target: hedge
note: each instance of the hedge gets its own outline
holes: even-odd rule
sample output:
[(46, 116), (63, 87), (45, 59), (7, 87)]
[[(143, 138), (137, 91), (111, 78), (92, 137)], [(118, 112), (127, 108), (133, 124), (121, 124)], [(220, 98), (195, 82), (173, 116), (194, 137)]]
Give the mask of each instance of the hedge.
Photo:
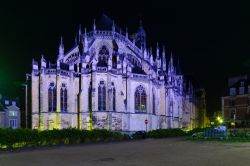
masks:
[[(32, 129), (24, 129), (20, 128), (18, 129), (4, 128), (0, 129), (0, 148), (11, 148), (30, 147), (47, 146), (65, 144), (73, 144), (91, 142), (115, 141), (126, 140), (131, 139), (128, 135), (117, 132), (105, 130), (99, 130), (95, 129), (90, 131), (86, 130), (81, 130), (73, 128), (65, 129), (57, 130), (59, 129), (39, 131)], [(162, 138), (182, 136), (192, 135), (193, 133), (200, 132), (204, 131), (204, 129), (197, 128), (190, 131), (184, 131), (180, 129), (159, 129), (150, 131), (146, 133), (145, 131), (140, 131), (136, 132), (132, 135), (132, 139), (156, 138)]]
[(69, 129), (65, 129), (57, 130), (59, 129), (41, 131), (29, 129), (13, 129), (9, 128), (1, 129), (0, 127), (0, 148), (12, 148), (27, 147), (42, 146), (46, 146), (64, 144), (72, 144), (90, 142), (113, 141), (125, 140), (129, 139), (129, 137), (118, 132), (116, 132), (105, 130), (93, 130), (91, 131), (74, 129), (74, 128)]

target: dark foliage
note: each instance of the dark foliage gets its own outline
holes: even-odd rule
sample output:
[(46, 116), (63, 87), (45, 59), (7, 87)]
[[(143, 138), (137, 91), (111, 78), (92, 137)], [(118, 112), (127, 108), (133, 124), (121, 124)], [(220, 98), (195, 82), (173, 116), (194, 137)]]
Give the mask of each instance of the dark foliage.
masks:
[(114, 141), (126, 140), (130, 138), (129, 137), (118, 132), (116, 132), (105, 130), (93, 130), (91, 131), (74, 129), (74, 128), (70, 129), (68, 129), (56, 130), (58, 129), (41, 131), (29, 129), (12, 129), (9, 128), (5, 129), (0, 129), (0, 148), (12, 148), (25, 147), (42, 146), (46, 146), (64, 144), (72, 144), (90, 142)]

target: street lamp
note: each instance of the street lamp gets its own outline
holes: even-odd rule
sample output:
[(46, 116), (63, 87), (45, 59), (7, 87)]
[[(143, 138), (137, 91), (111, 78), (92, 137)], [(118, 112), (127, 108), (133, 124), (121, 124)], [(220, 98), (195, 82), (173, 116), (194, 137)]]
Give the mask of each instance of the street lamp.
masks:
[(26, 74), (26, 82), (20, 85), (25, 87), (25, 127), (28, 128), (28, 81), (30, 76), (31, 78), (31, 75), (30, 74)]

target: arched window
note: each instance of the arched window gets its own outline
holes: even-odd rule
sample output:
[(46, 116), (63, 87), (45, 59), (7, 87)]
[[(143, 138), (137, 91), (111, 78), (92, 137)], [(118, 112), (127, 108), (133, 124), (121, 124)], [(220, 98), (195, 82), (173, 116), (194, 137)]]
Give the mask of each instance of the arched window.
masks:
[(60, 97), (61, 101), (60, 99), (60, 104), (61, 112), (67, 112), (67, 91), (65, 83), (64, 85), (63, 83), (60, 91)]
[(153, 107), (152, 114), (155, 115), (156, 114), (155, 101), (155, 95), (153, 91)]
[(138, 112), (146, 112), (146, 98), (147, 100), (146, 95), (146, 93), (144, 88), (140, 85), (140, 86), (137, 87), (135, 93), (135, 111)]
[(51, 112), (55, 112), (56, 110), (56, 99), (57, 101), (56, 94), (56, 88), (55, 83), (51, 82), (53, 83), (50, 83), (48, 91), (48, 102), (49, 110), (47, 111)]
[(108, 58), (109, 56), (109, 52), (107, 48), (105, 47), (107, 46), (102, 46), (99, 52), (98, 60), (99, 62), (103, 61), (103, 62), (107, 63)]
[(111, 84), (112, 88), (111, 86), (111, 94), (110, 92), (111, 96), (111, 101), (112, 107), (111, 105), (111, 110), (114, 111), (116, 110), (116, 92), (113, 81)]
[(115, 87), (111, 90), (113, 90), (113, 111), (117, 110), (116, 109), (116, 92)]
[(105, 111), (106, 109), (106, 89), (104, 81), (100, 81), (100, 83), (98, 89), (98, 110), (101, 111)]

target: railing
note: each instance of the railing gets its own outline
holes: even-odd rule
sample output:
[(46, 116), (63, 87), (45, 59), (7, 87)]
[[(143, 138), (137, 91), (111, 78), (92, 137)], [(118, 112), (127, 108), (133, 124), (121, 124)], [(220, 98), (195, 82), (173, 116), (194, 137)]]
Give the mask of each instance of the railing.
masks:
[(46, 69), (46, 72), (44, 73), (49, 74), (56, 74), (56, 69)]
[(107, 72), (107, 67), (97, 67), (97, 72)]
[(133, 78), (140, 79), (147, 79), (149, 77), (147, 75), (137, 74), (133, 73), (132, 76)]

